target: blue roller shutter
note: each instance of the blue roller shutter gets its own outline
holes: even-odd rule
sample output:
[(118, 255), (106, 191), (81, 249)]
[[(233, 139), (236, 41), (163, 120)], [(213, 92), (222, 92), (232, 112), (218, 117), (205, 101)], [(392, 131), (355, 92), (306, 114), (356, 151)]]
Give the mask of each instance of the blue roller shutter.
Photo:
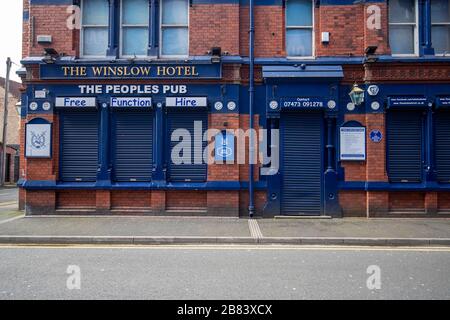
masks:
[[(207, 179), (207, 165), (203, 160), (203, 152), (207, 145), (207, 141), (202, 141), (201, 145), (202, 149), (198, 148), (195, 151), (194, 136), (194, 125), (195, 121), (201, 121), (202, 125), (202, 136), (208, 128), (208, 124), (207, 119), (208, 115), (206, 111), (171, 111), (168, 115), (168, 120), (170, 148), (168, 156), (169, 165), (168, 167), (169, 181), (178, 182), (205, 182)], [(171, 158), (172, 149), (180, 142), (176, 141), (172, 142), (171, 140), (172, 133), (177, 129), (184, 129), (188, 130), (191, 136), (191, 145), (190, 164), (174, 164)]]
[(387, 115), (387, 145), (388, 173), (390, 182), (421, 182), (422, 178), (422, 150), (423, 128), (423, 112), (415, 110), (390, 110)]
[(323, 143), (322, 141), (323, 119), (322, 113), (287, 113), (282, 115), (281, 123), (283, 144), (282, 161), (282, 210), (282, 214), (287, 215), (320, 215), (322, 206)]
[(436, 130), (435, 132), (436, 136), (435, 141), (435, 159), (437, 175), (438, 182), (450, 183), (450, 113), (449, 109), (444, 111), (440, 111), (436, 113), (436, 117), (435, 126)]
[(149, 111), (119, 111), (114, 113), (114, 132), (115, 136), (114, 157), (114, 173), (115, 181), (124, 182), (147, 182), (151, 181), (153, 165), (153, 112)]
[(61, 181), (67, 181), (91, 182), (96, 181), (98, 165), (98, 112), (63, 112), (61, 122), (62, 126), (61, 149)]

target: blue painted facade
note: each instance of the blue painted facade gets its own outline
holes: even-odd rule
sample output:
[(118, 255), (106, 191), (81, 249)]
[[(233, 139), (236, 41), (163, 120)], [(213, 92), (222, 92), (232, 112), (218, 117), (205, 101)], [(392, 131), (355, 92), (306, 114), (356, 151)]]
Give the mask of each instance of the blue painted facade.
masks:
[[(320, 152), (316, 160), (321, 162), (320, 187), (320, 214), (341, 218), (343, 213), (339, 193), (348, 191), (373, 192), (450, 192), (450, 183), (438, 181), (436, 167), (436, 123), (437, 111), (450, 109), (450, 73), (439, 76), (437, 81), (422, 81), (397, 74), (394, 79), (371, 80), (367, 75), (370, 71), (387, 66), (405, 66), (411, 69), (450, 65), (450, 57), (435, 56), (431, 39), (429, 1), (419, 1), (419, 56), (410, 58), (379, 55), (374, 63), (361, 56), (343, 57), (333, 56), (294, 60), (283, 57), (256, 57), (254, 66), (262, 76), (256, 82), (254, 99), (254, 113), (258, 116), (260, 128), (280, 131), (280, 165), (285, 161), (288, 138), (283, 126), (289, 116), (300, 117), (305, 114), (320, 114)], [(32, 180), (22, 179), (18, 185), (25, 190), (97, 190), (236, 191), (248, 192), (249, 181), (208, 181), (174, 182), (169, 178), (170, 156), (169, 107), (165, 105), (167, 97), (201, 97), (207, 99), (207, 106), (200, 111), (207, 115), (234, 114), (247, 117), (250, 112), (249, 101), (249, 87), (247, 79), (226, 79), (224, 69), (229, 68), (247, 68), (251, 60), (244, 56), (223, 56), (220, 63), (211, 63), (211, 56), (191, 56), (184, 60), (169, 61), (137, 59), (131, 61), (117, 57), (117, 30), (110, 32), (108, 57), (93, 60), (73, 57), (61, 57), (53, 64), (46, 64), (35, 57), (27, 57), (22, 62), (26, 68), (39, 67), (39, 78), (26, 80), (26, 90), (22, 97), (22, 119), (40, 122), (39, 116), (57, 115), (60, 122), (67, 110), (79, 112), (95, 112), (98, 117), (98, 169), (94, 181)], [(339, 133), (342, 126), (365, 125), (347, 118), (353, 116), (384, 115), (399, 109), (423, 111), (421, 139), (421, 182), (395, 182), (371, 180), (346, 180), (345, 162), (339, 160), (340, 144)], [(149, 181), (120, 181), (115, 176), (114, 169), (117, 165), (115, 127), (118, 110), (110, 105), (112, 97), (151, 97), (152, 107), (138, 112), (152, 113), (152, 154), (153, 162)], [(289, 174), (282, 165), (274, 175), (260, 175), (254, 186), (255, 190), (266, 193), (263, 215), (272, 216), (283, 214), (283, 196), (286, 178)], [(95, 106), (90, 108), (69, 108), (55, 106), (57, 97), (95, 98)], [(364, 103), (351, 109), (350, 89), (355, 81), (365, 92)], [(229, 0), (192, 0), (190, 4), (234, 4), (247, 5), (249, 1)], [(65, 0), (30, 0), (31, 5), (68, 5), (74, 2)], [(176, 68), (180, 66), (190, 68), (188, 73), (167, 75), (159, 72), (158, 67)], [(355, 4), (353, 0), (344, 1), (322, 0), (314, 2), (318, 6)], [(254, 5), (284, 5), (282, 0), (256, 0)], [(149, 56), (159, 41), (155, 34), (149, 43)], [(386, 141), (390, 138), (383, 128), (372, 128), (380, 131), (379, 139)], [(366, 145), (379, 142), (371, 139), (372, 130), (366, 130)], [(380, 91), (375, 95), (368, 94), (368, 87), (377, 85)], [(36, 98), (36, 91), (47, 91), (46, 98)], [(105, 68), (106, 73), (99, 75), (91, 68)], [(148, 68), (143, 75), (142, 70), (133, 74), (131, 68)], [(194, 108), (185, 108), (182, 113), (199, 112)], [(385, 156), (386, 172), (390, 172), (388, 155)], [(231, 111), (226, 106), (233, 101), (237, 107)], [(32, 111), (29, 107), (32, 102), (37, 102), (37, 109)], [(349, 75), (353, 69), (360, 72), (357, 77)], [(45, 102), (50, 103), (50, 110), (42, 109)], [(219, 101), (223, 106), (219, 111), (214, 107)], [(64, 165), (60, 156), (59, 176)], [(23, 20), (29, 20), (29, 13), (25, 10)], [(135, 92), (121, 91), (122, 86), (128, 90), (133, 87)], [(366, 1), (366, 3), (385, 3), (380, 0)], [(154, 29), (158, 29), (158, 21), (153, 19)], [(62, 154), (64, 146), (61, 142), (58, 153)], [(86, 67), (85, 73), (78, 74), (81, 67)], [(123, 68), (119, 73), (108, 68)], [(367, 157), (373, 157), (368, 146)], [(110, 20), (116, 18), (112, 10)], [(403, 104), (398, 101), (403, 99), (409, 101)], [(73, 74), (70, 68), (78, 68)], [(60, 137), (64, 128), (60, 125)]]

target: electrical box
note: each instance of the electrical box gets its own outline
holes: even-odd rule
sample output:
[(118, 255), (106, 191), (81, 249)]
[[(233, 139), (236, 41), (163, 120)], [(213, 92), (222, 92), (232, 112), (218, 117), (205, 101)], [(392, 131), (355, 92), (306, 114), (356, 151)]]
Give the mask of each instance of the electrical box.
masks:
[(52, 36), (50, 35), (38, 35), (37, 38), (37, 42), (40, 44), (48, 44), (52, 43)]

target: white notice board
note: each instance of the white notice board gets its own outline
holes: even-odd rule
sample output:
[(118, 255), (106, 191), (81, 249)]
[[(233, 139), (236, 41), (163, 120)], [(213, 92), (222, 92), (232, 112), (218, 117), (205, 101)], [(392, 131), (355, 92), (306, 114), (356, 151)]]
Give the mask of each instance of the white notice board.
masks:
[(366, 127), (340, 127), (340, 160), (345, 160), (362, 161), (366, 160)]

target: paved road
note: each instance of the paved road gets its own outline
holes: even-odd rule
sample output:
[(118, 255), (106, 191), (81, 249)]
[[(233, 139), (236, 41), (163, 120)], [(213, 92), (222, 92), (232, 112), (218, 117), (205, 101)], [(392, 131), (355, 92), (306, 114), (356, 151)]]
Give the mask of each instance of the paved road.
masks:
[(0, 188), (0, 224), (4, 224), (2, 222), (8, 221), (14, 218), (23, 214), (24, 213), (18, 210), (18, 189), (11, 187), (4, 188)]
[[(217, 299), (417, 299), (450, 299), (450, 248), (423, 249), (397, 249), (313, 247), (162, 247), (0, 247), (0, 299)], [(377, 265), (381, 272), (381, 289), (369, 290), (367, 286), (367, 267)], [(80, 267), (80, 290), (67, 290), (67, 281), (69, 276), (66, 272), (70, 264)], [(75, 266), (69, 284), (77, 286)], [(376, 286), (377, 282), (371, 281)]]
[(6, 188), (0, 188), (0, 203), (11, 202), (17, 202), (18, 194), (18, 188), (8, 187)]

